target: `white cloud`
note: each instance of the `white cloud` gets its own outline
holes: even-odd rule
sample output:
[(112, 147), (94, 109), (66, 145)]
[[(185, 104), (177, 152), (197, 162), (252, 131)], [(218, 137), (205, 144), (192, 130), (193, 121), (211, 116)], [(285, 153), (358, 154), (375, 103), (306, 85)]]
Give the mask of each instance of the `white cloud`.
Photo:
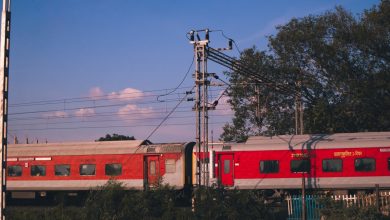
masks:
[(132, 88), (126, 88), (118, 92), (113, 92), (108, 95), (109, 99), (113, 99), (122, 101), (133, 100), (138, 100), (143, 98), (144, 94), (145, 93), (140, 90), (139, 90)]
[(95, 99), (100, 99), (104, 94), (103, 90), (99, 87), (94, 87), (90, 89), (89, 92), (89, 97), (92, 99), (97, 100)]
[(91, 108), (82, 108), (74, 112), (74, 115), (78, 117), (80, 117), (91, 116), (95, 114), (95, 110)]
[(116, 92), (116, 91), (106, 94), (103, 91), (100, 87), (92, 87), (89, 91), (89, 97), (94, 100), (105, 99), (121, 101), (138, 100), (142, 99), (145, 95), (145, 94), (147, 94), (140, 90), (132, 88), (126, 88), (122, 90)]
[[(147, 117), (148, 118), (149, 118), (153, 116), (155, 112), (154, 112), (153, 108), (150, 107), (144, 108), (136, 106), (136, 105), (129, 104), (119, 109), (117, 113), (119, 117), (126, 119), (143, 118)], [(133, 114), (135, 115), (132, 115)]]
[(43, 115), (44, 117), (53, 118), (60, 118), (67, 117), (68, 115), (68, 113), (63, 111), (53, 111), (55, 112), (51, 112), (45, 113)]

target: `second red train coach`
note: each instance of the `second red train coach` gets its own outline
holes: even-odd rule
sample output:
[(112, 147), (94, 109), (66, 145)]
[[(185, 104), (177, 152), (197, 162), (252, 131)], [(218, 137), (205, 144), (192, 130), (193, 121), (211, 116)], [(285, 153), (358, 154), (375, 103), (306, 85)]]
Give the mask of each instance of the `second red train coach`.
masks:
[(350, 133), (327, 135), (288, 135), (269, 137), (250, 137), (246, 143), (226, 143), (213, 145), (210, 154), (211, 161), (210, 166), (211, 173), (210, 178), (212, 183), (219, 183), (225, 186), (246, 189), (299, 189), (302, 185), (302, 180), (304, 176), (307, 188), (334, 189), (352, 189), (373, 188), (377, 184), (381, 187), (390, 188), (390, 132), (365, 132), (363, 133)]

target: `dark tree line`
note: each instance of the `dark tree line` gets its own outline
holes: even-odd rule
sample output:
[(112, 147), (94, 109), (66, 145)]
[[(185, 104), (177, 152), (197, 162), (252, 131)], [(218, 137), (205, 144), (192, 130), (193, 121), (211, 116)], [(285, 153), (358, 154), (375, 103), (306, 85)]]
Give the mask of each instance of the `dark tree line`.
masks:
[(103, 137), (101, 137), (97, 140), (95, 141), (112, 141), (129, 140), (136, 140), (134, 136), (130, 136), (122, 135), (114, 133), (112, 134), (113, 135), (107, 134)]
[(250, 80), (234, 72), (226, 72), (232, 86), (228, 92), (231, 106), (235, 113), (232, 123), (225, 125), (221, 139), (228, 141), (243, 141), (250, 135), (295, 134), (295, 106), (296, 92), (282, 92), (276, 89), (277, 85), (290, 85), (291, 90), (301, 92), (304, 105), (304, 133), (328, 133), (390, 130), (390, 0), (382, 0), (379, 5), (373, 7), (355, 16), (340, 6), (335, 9), (319, 15), (311, 15), (301, 18), (294, 18), (286, 24), (277, 27), (277, 33), (269, 38), (268, 51), (260, 51), (255, 48), (246, 49), (238, 59), (254, 70), (272, 79), (275, 83), (260, 83), (255, 80)]

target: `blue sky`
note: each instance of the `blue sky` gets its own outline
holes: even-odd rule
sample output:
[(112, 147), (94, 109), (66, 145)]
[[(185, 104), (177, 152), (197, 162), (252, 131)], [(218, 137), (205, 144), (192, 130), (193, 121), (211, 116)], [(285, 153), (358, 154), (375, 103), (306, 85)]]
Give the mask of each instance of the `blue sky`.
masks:
[[(225, 34), (237, 42), (241, 50), (254, 46), (266, 50), (266, 36), (275, 33), (275, 26), (286, 23), (290, 18), (321, 13), (340, 5), (356, 14), (380, 2), (372, 0), (316, 1), (257, 1), (253, 0), (233, 1), (177, 1), (87, 0), (12, 0), (12, 16), (10, 76), (10, 139), (16, 136), (23, 142), (27, 138), (42, 141), (66, 141), (93, 140), (108, 133), (116, 133), (132, 135), (139, 139), (145, 138), (177, 102), (187, 88), (180, 89), (172, 94), (170, 102), (156, 102), (156, 95), (168, 92), (179, 84), (190, 65), (193, 57), (193, 50), (185, 35), (189, 30), (206, 28), (223, 30)], [(181, 107), (182, 113), (176, 113), (150, 139), (158, 142), (195, 140), (194, 114), (191, 110), (192, 103), (183, 103)], [(223, 123), (229, 121), (229, 111), (226, 105), (210, 119), (212, 123), (210, 129), (214, 131), (214, 139), (218, 139)], [(222, 47), (226, 46), (226, 40), (218, 33), (211, 33), (211, 47)], [(222, 75), (223, 68), (210, 64), (209, 71)], [(188, 76), (181, 87), (193, 86), (193, 80)], [(212, 95), (217, 97), (222, 88), (214, 88)], [(232, 56), (238, 56), (238, 51), (226, 52)], [(36, 101), (47, 101), (37, 105), (31, 105)], [(77, 102), (73, 98), (85, 97)], [(58, 101), (48, 104), (49, 99)], [(28, 102), (25, 106), (19, 105)]]

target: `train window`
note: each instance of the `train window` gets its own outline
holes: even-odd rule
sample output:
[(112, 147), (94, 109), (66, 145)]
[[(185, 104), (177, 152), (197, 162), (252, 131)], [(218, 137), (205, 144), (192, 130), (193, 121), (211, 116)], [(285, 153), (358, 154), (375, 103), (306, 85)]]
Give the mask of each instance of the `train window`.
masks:
[(275, 160), (263, 160), (265, 161), (260, 161), (260, 173), (278, 173), (279, 171), (279, 161)]
[(355, 171), (375, 171), (375, 159), (371, 158), (357, 158), (359, 159), (355, 159)]
[(46, 174), (46, 166), (40, 165), (32, 165), (31, 168), (31, 176), (45, 176)]
[(118, 176), (122, 174), (122, 164), (106, 164), (105, 167), (105, 175), (110, 176)]
[(150, 161), (150, 175), (156, 175), (156, 162), (154, 161)]
[(224, 160), (224, 174), (229, 174), (230, 172), (230, 160)]
[(323, 172), (341, 172), (342, 170), (342, 160), (340, 159), (324, 159), (322, 162), (322, 168)]
[(166, 173), (175, 173), (176, 171), (176, 164), (175, 159), (166, 159), (165, 162), (165, 167)]
[(58, 176), (69, 176), (70, 174), (70, 165), (55, 165), (55, 175)]
[(80, 170), (80, 175), (83, 176), (88, 176), (95, 175), (96, 173), (96, 165), (94, 164), (81, 164), (80, 167), (79, 172)]
[(15, 177), (17, 176), (21, 176), (22, 174), (22, 167), (18, 165), (13, 165), (15, 166), (8, 166), (8, 176)]
[(290, 166), (291, 172), (295, 173), (302, 172), (310, 172), (310, 160), (308, 159), (303, 159), (299, 160), (291, 160), (291, 162)]

